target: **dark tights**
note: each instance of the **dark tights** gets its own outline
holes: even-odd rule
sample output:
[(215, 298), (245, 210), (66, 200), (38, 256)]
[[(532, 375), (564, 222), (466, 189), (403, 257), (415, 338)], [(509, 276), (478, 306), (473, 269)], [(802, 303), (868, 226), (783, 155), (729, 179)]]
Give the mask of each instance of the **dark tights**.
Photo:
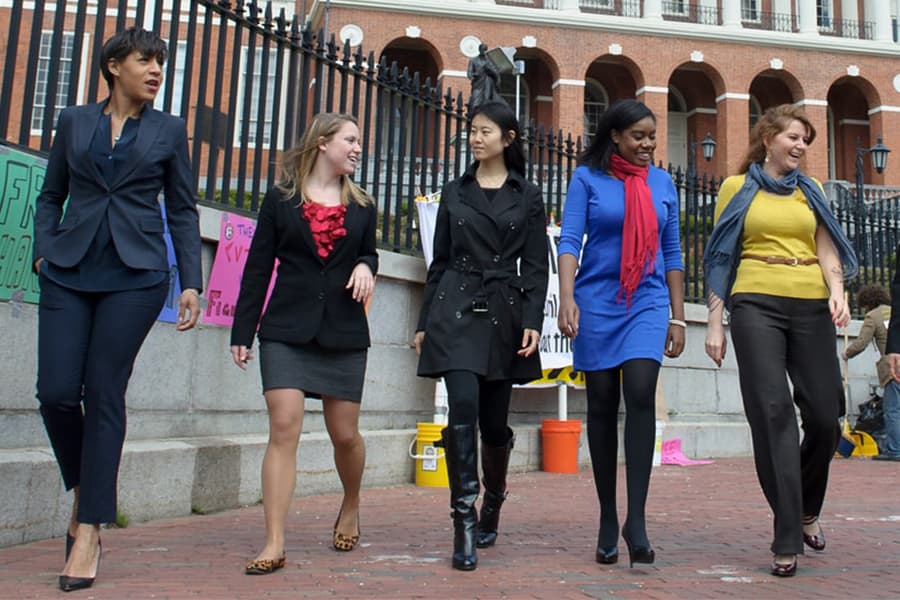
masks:
[(452, 371), (445, 374), (444, 378), (448, 393), (449, 417), (449, 426), (478, 424), (483, 442), (491, 446), (499, 447), (505, 445), (510, 440), (507, 423), (512, 383), (507, 380), (489, 381), (471, 371)]
[(627, 501), (627, 516), (624, 529), (636, 546), (648, 545), (645, 520), (645, 506), (649, 485), (655, 437), (655, 393), (660, 364), (651, 359), (633, 359), (625, 362), (618, 368), (586, 372), (588, 438), (595, 483), (601, 510), (599, 545), (605, 548), (615, 547), (619, 536), (616, 503), (616, 489), (618, 442), (617, 426), (621, 379), (621, 388), (625, 403), (626, 415), (624, 436), (626, 463)]

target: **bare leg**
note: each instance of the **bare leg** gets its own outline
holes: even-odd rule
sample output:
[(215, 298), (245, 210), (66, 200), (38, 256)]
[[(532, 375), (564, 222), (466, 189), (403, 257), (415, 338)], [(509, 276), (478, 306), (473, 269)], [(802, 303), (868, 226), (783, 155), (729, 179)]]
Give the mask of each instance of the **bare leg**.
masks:
[(359, 510), (361, 481), (365, 465), (365, 444), (358, 427), (360, 403), (326, 397), (323, 400), (323, 408), (326, 427), (333, 445), (335, 465), (344, 490), (344, 494), (336, 530), (346, 536), (351, 537), (359, 534), (358, 514)]
[(296, 458), (304, 412), (304, 396), (301, 391), (294, 389), (273, 389), (265, 393), (269, 416), (269, 439), (262, 466), (262, 481), (263, 503), (266, 526), (266, 544), (256, 559), (275, 559), (284, 555), (285, 537), (285, 523), (296, 485)]
[(71, 577), (85, 578), (97, 576), (98, 556), (100, 552), (100, 528), (99, 524), (78, 523), (75, 535), (75, 542), (68, 560), (61, 574)]
[(73, 489), (73, 505), (67, 532), (71, 537), (77, 537), (78, 528), (77, 513), (78, 511), (80, 486), (75, 486)]

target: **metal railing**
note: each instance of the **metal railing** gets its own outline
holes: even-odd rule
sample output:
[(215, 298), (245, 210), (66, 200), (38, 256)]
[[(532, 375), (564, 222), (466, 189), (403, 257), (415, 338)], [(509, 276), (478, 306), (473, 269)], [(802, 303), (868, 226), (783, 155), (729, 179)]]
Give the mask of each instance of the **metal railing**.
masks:
[(582, 12), (614, 15), (619, 16), (638, 17), (642, 17), (642, 4), (641, 0), (579, 0), (579, 7)]
[(847, 38), (870, 40), (874, 39), (874, 22), (862, 21), (846, 19), (826, 19), (818, 25), (819, 34)]
[(708, 25), (722, 25), (721, 12), (719, 8), (714, 6), (703, 6), (686, 2), (679, 0), (663, 0), (662, 7), (663, 18), (668, 21), (672, 21), (687, 22)]
[(796, 15), (789, 13), (780, 13), (767, 11), (753, 10), (745, 10), (742, 14), (742, 24), (744, 28), (751, 29), (758, 29), (781, 32), (798, 32), (799, 28)]

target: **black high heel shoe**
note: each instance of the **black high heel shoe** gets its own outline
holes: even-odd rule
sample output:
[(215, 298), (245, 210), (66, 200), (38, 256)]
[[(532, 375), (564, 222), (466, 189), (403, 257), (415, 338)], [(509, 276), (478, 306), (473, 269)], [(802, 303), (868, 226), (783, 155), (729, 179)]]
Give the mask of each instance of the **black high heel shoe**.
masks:
[(622, 536), (628, 548), (630, 563), (630, 568), (633, 568), (634, 563), (652, 564), (655, 560), (655, 553), (651, 546), (633, 546), (632, 542), (627, 532), (623, 530)]
[(95, 569), (93, 577), (75, 577), (64, 575), (59, 575), (59, 587), (62, 591), (67, 592), (90, 588), (94, 582), (99, 571), (100, 560), (102, 555), (102, 542), (98, 542), (98, 552)]
[(820, 523), (818, 523), (818, 517), (815, 517), (810, 520), (805, 517), (804, 518), (803, 526), (808, 526), (814, 524), (818, 524), (818, 533), (811, 535), (804, 532), (803, 535), (803, 542), (812, 549), (818, 552), (821, 552), (825, 550), (826, 544), (825, 536)]
[(773, 560), (770, 569), (771, 574), (778, 577), (791, 577), (796, 574), (798, 561), (795, 554), (791, 563), (781, 563)]
[(602, 564), (615, 564), (618, 560), (618, 550), (616, 547), (608, 548), (603, 548), (602, 546), (598, 545), (596, 549), (595, 556), (596, 562)]

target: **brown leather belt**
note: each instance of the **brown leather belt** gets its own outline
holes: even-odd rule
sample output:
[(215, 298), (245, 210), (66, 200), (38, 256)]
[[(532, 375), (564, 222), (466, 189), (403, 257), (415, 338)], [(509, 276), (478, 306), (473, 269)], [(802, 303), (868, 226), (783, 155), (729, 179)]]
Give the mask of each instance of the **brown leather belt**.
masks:
[(785, 257), (771, 256), (767, 256), (743, 253), (740, 258), (756, 260), (772, 264), (782, 264), (792, 266), (817, 264), (819, 259), (815, 257), (809, 258)]

